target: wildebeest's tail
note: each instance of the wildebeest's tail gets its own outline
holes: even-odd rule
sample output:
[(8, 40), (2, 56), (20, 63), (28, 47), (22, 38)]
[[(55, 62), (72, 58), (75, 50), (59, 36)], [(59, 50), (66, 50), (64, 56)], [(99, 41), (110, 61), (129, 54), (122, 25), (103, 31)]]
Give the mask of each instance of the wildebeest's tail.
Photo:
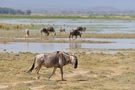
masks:
[(33, 64), (31, 68), (27, 73), (28, 73), (32, 72), (33, 68), (34, 70), (35, 64), (36, 57), (35, 56)]

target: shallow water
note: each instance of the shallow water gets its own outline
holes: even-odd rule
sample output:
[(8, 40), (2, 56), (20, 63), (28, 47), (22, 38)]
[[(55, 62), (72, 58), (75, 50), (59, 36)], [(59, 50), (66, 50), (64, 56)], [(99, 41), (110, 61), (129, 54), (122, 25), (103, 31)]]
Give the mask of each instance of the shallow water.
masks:
[[(131, 44), (135, 43), (135, 39), (123, 39), (119, 38), (115, 39), (112, 39), (108, 38), (110, 39), (105, 38), (107, 39), (101, 38), (77, 38), (76, 42), (77, 41), (82, 41), (80, 40), (87, 41), (87, 40), (94, 41), (99, 41), (106, 42), (119, 43), (131, 43)], [(71, 39), (67, 38), (44, 38), (47, 40), (61, 40), (68, 41)], [(27, 39), (25, 38), (13, 38), (16, 39), (23, 39), (21, 40)], [(28, 39), (38, 39), (40, 38), (26, 38)]]
[[(116, 20), (92, 19), (0, 19), (0, 22), (14, 24), (42, 24), (47, 25), (54, 26), (56, 30), (59, 30), (60, 27), (62, 27), (66, 29), (66, 30), (70, 30), (79, 26), (82, 26), (86, 27), (88, 32), (95, 33), (131, 33), (135, 33), (135, 20)], [(63, 51), (72, 51), (72, 49), (75, 49), (80, 50), (84, 48), (85, 49), (93, 49), (93, 53), (94, 52), (98, 51), (98, 49), (135, 49), (135, 40), (133, 39), (108, 39), (90, 38), (78, 38), (78, 40), (86, 40), (99, 41), (103, 41), (116, 42), (114, 43), (104, 43), (100, 44), (84, 43), (24, 43), (20, 42), (16, 43), (0, 44), (0, 51), (1, 53), (4, 49), (8, 52), (29, 52), (36, 53), (53, 52), (58, 50)], [(49, 38), (49, 40), (70, 40), (67, 38)], [(24, 38), (15, 38), (18, 39), (26, 39)], [(28, 38), (31, 39), (36, 39), (34, 38)], [(0, 38), (4, 38), (2, 37), (0, 37)]]
[[(95, 52), (102, 49), (102, 50), (106, 49), (104, 50), (111, 49), (135, 49), (135, 40), (133, 39), (105, 39), (93, 38), (89, 39), (91, 38), (86, 38), (86, 40), (101, 41), (105, 41), (116, 42), (114, 43), (102, 43), (98, 44), (86, 43), (30, 43), (20, 42), (14, 43), (0, 44), (0, 52), (3, 52), (4, 48), (7, 52), (15, 52), (13, 53), (21, 52), (25, 52), (40, 53), (50, 52), (59, 51), (71, 51), (71, 52), (75, 50), (73, 49), (77, 49), (77, 51), (81, 51), (83, 49), (90, 49), (94, 51), (92, 52)], [(108, 51), (107, 51), (108, 53), (110, 52)], [(59, 39), (58, 37), (57, 39)]]
[(8, 23), (13, 24), (41, 24), (53, 26), (54, 26), (57, 32), (60, 28), (61, 27), (65, 28), (66, 30), (70, 30), (79, 26), (83, 26), (87, 28), (87, 31), (94, 33), (135, 33), (135, 20), (113, 20), (91, 19), (3, 19), (5, 20), (1, 19), (0, 18), (0, 22)]

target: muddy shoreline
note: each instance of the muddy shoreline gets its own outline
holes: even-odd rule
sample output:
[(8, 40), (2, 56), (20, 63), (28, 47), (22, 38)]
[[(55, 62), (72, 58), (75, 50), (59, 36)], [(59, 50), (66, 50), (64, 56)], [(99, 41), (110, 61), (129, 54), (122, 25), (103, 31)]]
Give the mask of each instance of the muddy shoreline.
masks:
[[(25, 37), (24, 31), (20, 31), (12, 30), (6, 31), (0, 30), (0, 43), (16, 42), (38, 42), (38, 43), (42, 42), (55, 43), (55, 42), (62, 43), (74, 43), (72, 42), (79, 43), (115, 43), (115, 42), (99, 41), (85, 40), (85, 38), (92, 38), (90, 39), (94, 38), (109, 39), (133, 39), (135, 38), (135, 34), (103, 34), (89, 33), (87, 32), (83, 33), (81, 39), (79, 36), (78, 39), (74, 40), (76, 39), (70, 39), (68, 38), (69, 34), (69, 32), (63, 33), (60, 35), (59, 31), (56, 36), (50, 35), (51, 36), (41, 35), (40, 32), (31, 31), (30, 34), (30, 36), (26, 38)], [(56, 39), (59, 38), (59, 40)]]

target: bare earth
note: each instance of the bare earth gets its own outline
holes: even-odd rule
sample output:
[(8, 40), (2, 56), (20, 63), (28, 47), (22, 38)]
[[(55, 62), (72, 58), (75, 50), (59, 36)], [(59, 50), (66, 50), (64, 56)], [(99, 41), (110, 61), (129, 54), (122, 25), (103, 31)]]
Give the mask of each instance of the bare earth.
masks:
[(77, 53), (78, 58), (79, 60), (79, 64), (77, 69), (73, 69), (71, 64), (64, 67), (64, 77), (66, 81), (61, 81), (60, 73), (59, 69), (57, 69), (56, 74), (49, 80), (47, 77), (51, 74), (52, 70), (52, 68), (48, 68), (42, 67), (41, 72), (40, 70), (41, 78), (38, 80), (36, 80), (36, 74), (34, 70), (31, 74), (26, 73), (30, 68), (33, 62), (33, 59), (36, 54), (28, 53), (18, 53), (16, 54), (12, 53), (8, 53), (2, 52), (4, 53), (0, 53), (0, 71), (1, 69), (0, 78), (1, 78), (0, 83), (0, 90), (42, 90), (46, 89), (50, 90), (54, 89), (59, 90), (85, 90), (83, 89), (90, 90), (134, 90), (135, 88), (134, 83), (135, 85), (135, 79), (134, 81), (135, 75), (135, 53), (127, 54), (129, 55), (124, 55), (120, 53), (114, 54), (116, 55), (108, 54), (91, 54)]

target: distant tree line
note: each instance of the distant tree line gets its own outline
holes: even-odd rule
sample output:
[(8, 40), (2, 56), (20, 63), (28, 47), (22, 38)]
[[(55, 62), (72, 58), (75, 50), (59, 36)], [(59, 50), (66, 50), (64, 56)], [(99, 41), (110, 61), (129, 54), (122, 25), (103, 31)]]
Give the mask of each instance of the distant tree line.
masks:
[(21, 11), (23, 10), (17, 10), (10, 8), (4, 8), (0, 7), (0, 14), (6, 14), (19, 15), (30, 15), (31, 14), (31, 10)]

